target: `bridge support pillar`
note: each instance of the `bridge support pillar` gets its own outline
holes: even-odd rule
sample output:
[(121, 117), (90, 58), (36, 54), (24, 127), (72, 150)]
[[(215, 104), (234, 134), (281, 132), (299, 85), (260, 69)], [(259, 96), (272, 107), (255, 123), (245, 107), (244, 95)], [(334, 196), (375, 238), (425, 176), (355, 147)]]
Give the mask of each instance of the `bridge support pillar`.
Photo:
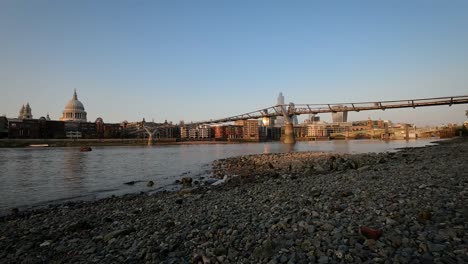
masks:
[(405, 140), (407, 140), (408, 142), (409, 138), (409, 125), (407, 124), (405, 124)]
[(292, 123), (286, 123), (285, 126), (285, 131), (283, 143), (288, 144), (293, 144), (297, 141), (295, 141), (294, 132), (294, 128)]
[(149, 134), (148, 141), (148, 145), (150, 145), (148, 146), (153, 145), (153, 138), (152, 134)]

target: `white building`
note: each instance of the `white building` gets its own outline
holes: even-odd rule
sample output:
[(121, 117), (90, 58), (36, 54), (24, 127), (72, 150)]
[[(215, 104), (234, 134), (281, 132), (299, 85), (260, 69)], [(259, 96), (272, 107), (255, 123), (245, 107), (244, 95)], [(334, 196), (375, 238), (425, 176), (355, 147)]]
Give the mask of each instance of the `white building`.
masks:
[(198, 137), (203, 139), (204, 138), (210, 138), (212, 137), (211, 126), (209, 125), (201, 125), (197, 127), (198, 131)]
[(82, 103), (78, 100), (76, 90), (75, 90), (72, 98), (67, 104), (63, 112), (63, 116), (59, 119), (62, 121), (75, 121), (86, 122), (87, 120), (87, 114), (84, 107)]

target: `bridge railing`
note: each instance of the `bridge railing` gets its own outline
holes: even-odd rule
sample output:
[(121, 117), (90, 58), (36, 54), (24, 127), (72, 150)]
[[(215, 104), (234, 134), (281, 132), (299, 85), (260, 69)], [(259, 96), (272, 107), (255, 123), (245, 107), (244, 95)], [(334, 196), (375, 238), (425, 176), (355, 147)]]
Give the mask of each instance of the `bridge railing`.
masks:
[(463, 104), (468, 103), (468, 95), (463, 96), (441, 97), (430, 98), (384, 101), (367, 102), (349, 103), (321, 104), (296, 104), (295, 114), (311, 114), (351, 111), (356, 111), (356, 112), (368, 110), (381, 110), (401, 108), (412, 108), (428, 106)]
[(412, 108), (430, 106), (462, 104), (468, 104), (468, 95), (464, 95), (462, 96), (440, 97), (428, 98), (382, 101), (367, 102), (347, 103), (319, 104), (297, 104), (294, 106), (285, 104), (277, 105), (246, 113), (219, 119), (212, 119), (188, 124), (186, 125), (193, 126), (202, 124), (217, 123), (226, 123), (240, 120), (255, 119), (266, 117), (282, 116), (283, 114), (281, 110), (282, 108), (287, 109), (287, 114), (291, 116), (294, 115), (309, 114), (330, 113), (350, 111), (356, 111), (381, 110), (401, 108)]

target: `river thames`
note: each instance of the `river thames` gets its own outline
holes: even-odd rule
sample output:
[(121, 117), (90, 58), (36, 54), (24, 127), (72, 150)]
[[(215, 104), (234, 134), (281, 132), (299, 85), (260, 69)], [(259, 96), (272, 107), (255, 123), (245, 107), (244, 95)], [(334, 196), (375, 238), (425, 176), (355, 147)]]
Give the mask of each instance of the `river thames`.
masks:
[[(431, 144), (431, 140), (393, 141), (386, 142), (377, 140), (353, 140), (345, 141), (300, 142), (292, 146), (278, 142), (235, 144), (203, 144), (139, 146), (94, 147), (92, 152), (80, 152), (78, 148), (10, 148), (0, 149), (0, 214), (5, 213), (12, 208), (25, 208), (77, 199), (88, 200), (103, 198), (113, 195), (170, 189), (175, 186), (174, 181), (184, 176), (197, 178), (201, 176), (206, 178), (210, 176), (211, 163), (215, 160), (240, 155), (267, 153), (276, 153), (296, 151), (305, 151), (357, 153), (394, 151), (398, 148), (407, 147), (419, 147)], [(154, 182), (154, 187), (147, 187), (146, 183), (150, 180)], [(126, 185), (125, 182), (135, 181), (135, 185)]]

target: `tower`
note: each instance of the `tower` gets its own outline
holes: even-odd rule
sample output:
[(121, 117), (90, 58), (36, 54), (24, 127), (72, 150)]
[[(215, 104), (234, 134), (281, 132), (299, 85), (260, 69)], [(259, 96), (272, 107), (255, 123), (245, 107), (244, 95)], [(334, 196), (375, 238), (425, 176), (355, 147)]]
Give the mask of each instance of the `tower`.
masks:
[(26, 106), (23, 104), (20, 110), (19, 114), (18, 119), (32, 119), (33, 117), (31, 108), (28, 102), (26, 105)]
[[(279, 126), (280, 127), (284, 125), (284, 117), (282, 116), (278, 116), (275, 121), (275, 126)], [(283, 92), (280, 92), (277, 99), (277, 105), (284, 105), (284, 97), (282, 93)]]
[(284, 97), (282, 93), (283, 92), (280, 92), (278, 97), (277, 100), (277, 104), (279, 105), (283, 105), (284, 103)]
[(24, 114), (25, 110), (25, 108), (24, 104), (23, 104), (19, 112), (18, 119), (23, 119)]
[(24, 119), (31, 119), (33, 118), (32, 113), (31, 107), (30, 107), (29, 103), (27, 103), (25, 108)]

